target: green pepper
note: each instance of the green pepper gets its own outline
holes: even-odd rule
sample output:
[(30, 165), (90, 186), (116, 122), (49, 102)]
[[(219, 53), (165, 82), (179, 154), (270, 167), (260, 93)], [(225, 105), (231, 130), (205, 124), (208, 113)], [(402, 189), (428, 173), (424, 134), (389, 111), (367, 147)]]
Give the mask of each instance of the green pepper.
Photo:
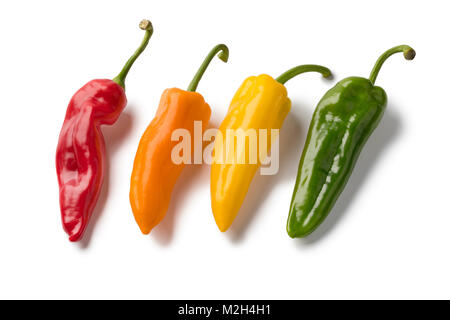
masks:
[(377, 61), (368, 79), (359, 77), (349, 77), (339, 82), (323, 96), (316, 109), (312, 118), (302, 156), (300, 161), (287, 224), (287, 231), (290, 237), (294, 238), (307, 236), (315, 230), (328, 215), (347, 182), (363, 147), (371, 134), (377, 126), (383, 115), (387, 102), (387, 96), (384, 90), (374, 84), (382, 64), (392, 55), (399, 52), (403, 52), (405, 59), (412, 60), (415, 56), (415, 52), (410, 46), (402, 45), (387, 50)]

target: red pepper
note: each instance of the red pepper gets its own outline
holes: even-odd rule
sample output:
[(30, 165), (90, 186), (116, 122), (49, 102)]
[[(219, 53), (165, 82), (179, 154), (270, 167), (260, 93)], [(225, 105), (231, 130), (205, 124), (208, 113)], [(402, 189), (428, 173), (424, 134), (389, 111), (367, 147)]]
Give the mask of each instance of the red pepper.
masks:
[(56, 167), (60, 191), (59, 195), (62, 221), (64, 229), (69, 236), (69, 241), (76, 241), (80, 240), (85, 230), (98, 199), (104, 178), (104, 165), (105, 143), (100, 128), (102, 124), (111, 125), (116, 122), (127, 103), (124, 81), (128, 72), (135, 61), (144, 50), (148, 43), (153, 31), (150, 21), (144, 19), (140, 24), (140, 28), (146, 31), (143, 41), (137, 50), (127, 62), (119, 75), (112, 80), (106, 79), (92, 80), (75, 93), (68, 106), (65, 118), (59, 139), (56, 155)]

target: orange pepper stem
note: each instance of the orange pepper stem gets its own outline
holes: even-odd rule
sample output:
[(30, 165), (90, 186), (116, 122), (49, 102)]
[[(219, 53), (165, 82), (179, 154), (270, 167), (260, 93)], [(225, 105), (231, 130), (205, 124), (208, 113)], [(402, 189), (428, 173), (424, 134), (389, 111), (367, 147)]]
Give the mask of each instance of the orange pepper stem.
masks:
[(192, 92), (196, 91), (198, 84), (207, 68), (210, 63), (216, 54), (218, 54), (218, 56), (222, 61), (227, 62), (228, 60), (229, 54), (229, 50), (227, 46), (223, 44), (219, 44), (214, 47), (209, 53), (206, 57), (189, 85), (187, 89), (187, 91), (192, 91)]

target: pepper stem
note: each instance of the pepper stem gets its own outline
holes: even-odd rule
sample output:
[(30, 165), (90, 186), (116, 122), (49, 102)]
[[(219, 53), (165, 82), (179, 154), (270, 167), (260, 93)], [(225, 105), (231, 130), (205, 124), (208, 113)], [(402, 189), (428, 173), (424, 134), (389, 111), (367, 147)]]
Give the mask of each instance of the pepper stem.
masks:
[(307, 72), (316, 72), (320, 73), (326, 78), (330, 77), (332, 75), (331, 71), (327, 68), (319, 65), (301, 65), (290, 69), (282, 74), (277, 78), (275, 80), (282, 84), (284, 84), (289, 80), (298, 75)]
[(199, 82), (201, 79), (208, 66), (216, 54), (218, 54), (218, 58), (220, 58), (223, 62), (227, 62), (228, 60), (229, 55), (229, 51), (228, 47), (224, 44), (219, 44), (214, 47), (208, 54), (190, 83), (187, 89), (187, 91), (192, 91), (192, 92), (196, 90)]
[(407, 45), (399, 45), (388, 50), (379, 57), (374, 66), (371, 72), (369, 79), (372, 83), (373, 84), (375, 84), (376, 79), (381, 68), (384, 62), (392, 55), (396, 53), (403, 52), (404, 58), (407, 60), (413, 60), (416, 54), (415, 50), (409, 46)]
[(135, 52), (129, 59), (121, 71), (118, 76), (117, 76), (112, 80), (125, 89), (125, 79), (129, 71), (136, 60), (145, 49), (146, 48), (151, 37), (153, 33), (153, 27), (150, 21), (145, 19), (140, 22), (139, 26), (141, 29), (146, 31), (142, 42), (138, 48)]

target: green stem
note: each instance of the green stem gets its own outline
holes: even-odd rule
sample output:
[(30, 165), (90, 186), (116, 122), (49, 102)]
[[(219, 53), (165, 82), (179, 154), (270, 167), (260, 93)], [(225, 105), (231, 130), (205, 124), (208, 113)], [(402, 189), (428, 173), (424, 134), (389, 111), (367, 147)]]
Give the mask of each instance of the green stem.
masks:
[(141, 29), (146, 31), (142, 42), (138, 48), (135, 52), (129, 59), (126, 63), (119, 75), (112, 80), (117, 83), (122, 87), (125, 88), (125, 79), (129, 71), (136, 60), (145, 49), (146, 48), (151, 37), (153, 33), (153, 26), (149, 20), (142, 20), (139, 25)]
[(384, 62), (392, 55), (396, 53), (403, 52), (404, 56), (406, 60), (413, 60), (416, 54), (414, 50), (414, 49), (407, 45), (401, 45), (392, 48), (388, 50), (379, 57), (374, 66), (371, 72), (369, 79), (372, 83), (373, 84), (375, 84), (376, 79), (381, 68)]
[(326, 78), (330, 77), (332, 75), (331, 71), (327, 68), (319, 65), (301, 65), (296, 67), (295, 67), (287, 71), (282, 74), (277, 78), (275, 80), (282, 84), (284, 84), (289, 80), (298, 75), (307, 72), (316, 72), (320, 73)]
[(187, 89), (187, 91), (195, 91), (197, 88), (199, 82), (211, 61), (217, 53), (219, 57), (222, 61), (227, 62), (229, 55), (229, 50), (227, 46), (223, 44), (219, 44), (214, 47), (209, 53), (203, 62), (192, 80)]

